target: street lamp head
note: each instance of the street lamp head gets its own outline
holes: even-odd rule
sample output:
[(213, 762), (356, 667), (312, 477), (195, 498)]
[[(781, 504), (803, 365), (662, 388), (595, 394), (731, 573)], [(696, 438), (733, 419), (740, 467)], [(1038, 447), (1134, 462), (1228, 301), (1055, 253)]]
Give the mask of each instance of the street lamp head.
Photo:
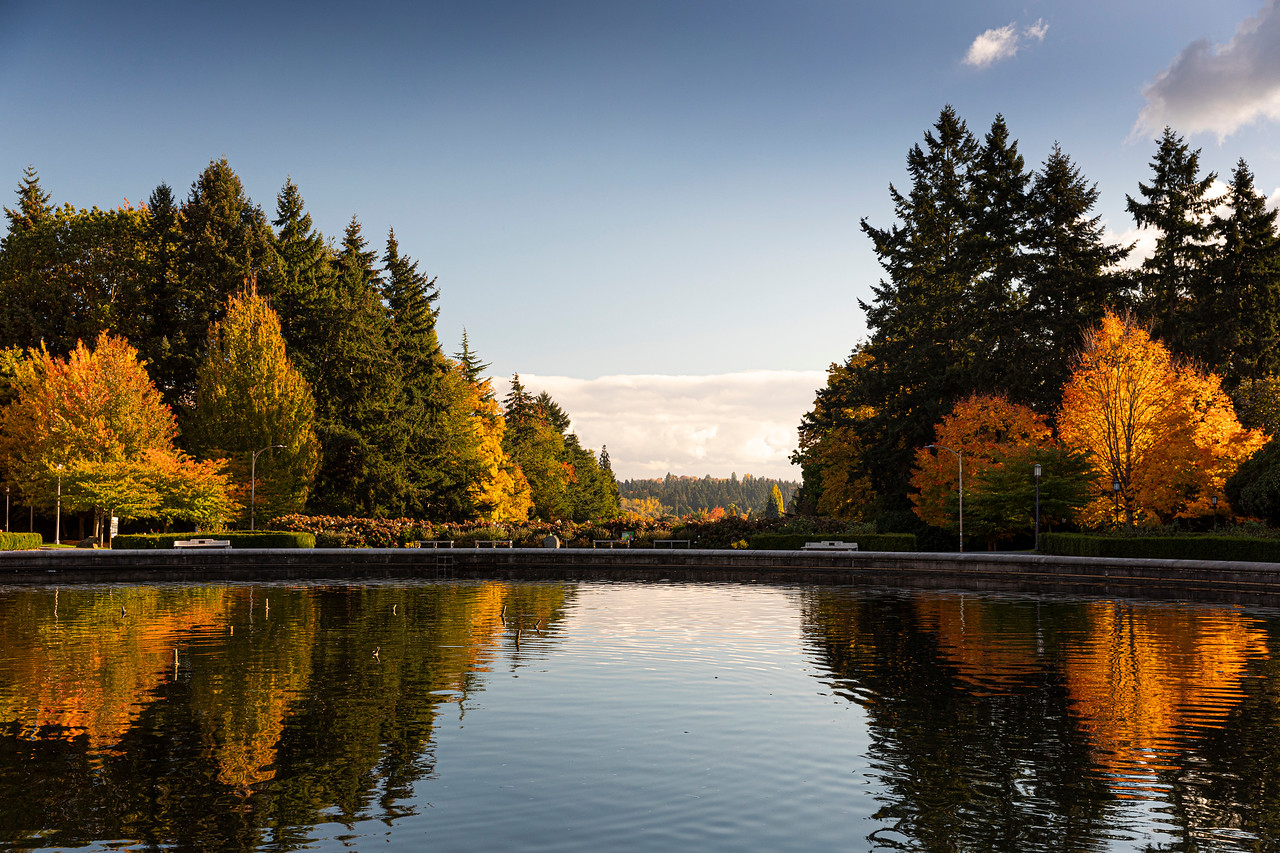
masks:
[(1121, 489), (1121, 484), (1119, 479), (1113, 479), (1112, 487), (1114, 492), (1118, 493)]
[(1216, 508), (1218, 504), (1218, 500), (1219, 500), (1217, 495), (1213, 495), (1211, 498), (1211, 505)]
[(1036, 478), (1040, 478), (1042, 474), (1042, 467), (1040, 463), (1035, 463), (1034, 468), (1034, 475)]

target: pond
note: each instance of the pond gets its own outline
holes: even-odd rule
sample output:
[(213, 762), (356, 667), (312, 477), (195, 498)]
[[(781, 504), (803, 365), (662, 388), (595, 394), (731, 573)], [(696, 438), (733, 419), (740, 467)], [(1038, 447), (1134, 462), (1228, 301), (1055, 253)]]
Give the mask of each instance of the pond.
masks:
[(1272, 849), (1280, 838), (1280, 625), (1274, 612), (1180, 604), (820, 587), (671, 584), (399, 583), (373, 584), (0, 588), (0, 845), (3, 849), (442, 850), (1241, 850)]

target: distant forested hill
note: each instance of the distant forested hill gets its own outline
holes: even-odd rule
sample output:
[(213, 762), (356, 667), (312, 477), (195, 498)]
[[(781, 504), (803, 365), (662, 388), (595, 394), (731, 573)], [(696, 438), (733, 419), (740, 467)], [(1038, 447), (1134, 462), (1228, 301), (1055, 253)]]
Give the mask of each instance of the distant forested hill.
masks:
[(624, 499), (643, 500), (649, 498), (655, 499), (673, 515), (682, 515), (700, 510), (711, 510), (718, 506), (728, 509), (732, 503), (739, 511), (761, 513), (774, 485), (780, 489), (785, 503), (789, 506), (792, 494), (799, 486), (799, 482), (755, 477), (747, 473), (740, 479), (734, 474), (729, 478), (674, 476), (669, 474), (663, 479), (626, 480), (620, 483), (620, 497)]

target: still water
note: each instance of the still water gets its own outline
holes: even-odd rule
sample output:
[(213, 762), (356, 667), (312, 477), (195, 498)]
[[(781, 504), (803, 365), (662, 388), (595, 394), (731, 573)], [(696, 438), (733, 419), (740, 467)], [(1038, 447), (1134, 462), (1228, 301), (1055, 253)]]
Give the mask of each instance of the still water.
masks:
[(0, 848), (64, 850), (876, 850), (1141, 851), (1268, 850), (1280, 848), (1280, 623), (1275, 613), (1189, 605), (833, 588), (642, 584), (399, 583), (380, 585), (162, 586), (0, 590)]

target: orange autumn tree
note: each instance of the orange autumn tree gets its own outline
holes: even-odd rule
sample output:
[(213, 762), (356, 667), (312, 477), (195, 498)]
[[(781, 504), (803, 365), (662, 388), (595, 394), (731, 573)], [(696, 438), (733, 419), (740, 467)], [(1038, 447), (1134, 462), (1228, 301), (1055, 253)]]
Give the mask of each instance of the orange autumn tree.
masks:
[[(1028, 407), (1013, 403), (1001, 396), (974, 396), (960, 402), (935, 428), (935, 443), (963, 455), (963, 472), (966, 496), (983, 476), (1008, 458), (1026, 456), (1028, 452), (1051, 448), (1053, 443), (1050, 431), (1043, 418)], [(916, 489), (911, 495), (916, 514), (925, 522), (936, 527), (953, 528), (957, 526), (957, 493), (959, 470), (956, 457), (947, 452), (922, 448), (917, 450), (910, 484)]]
[[(1064, 391), (1058, 422), (1062, 441), (1090, 455), (1094, 476), (1090, 482), (1093, 499), (1084, 511), (1084, 520), (1094, 524), (1119, 523), (1148, 526), (1168, 522), (1177, 517), (1195, 517), (1210, 514), (1212, 496), (1221, 496), (1226, 478), (1268, 438), (1259, 431), (1242, 428), (1216, 374), (1203, 374), (1175, 363), (1167, 349), (1131, 320), (1109, 312), (1098, 326), (1088, 332), (1074, 371)], [(1231, 515), (1231, 508), (1222, 502), (1218, 510)]]
[(185, 518), (208, 526), (223, 521), (233, 509), (218, 462), (196, 463), (172, 446), (176, 430), (174, 418), (127, 340), (103, 332), (92, 350), (80, 342), (66, 359), (56, 358), (44, 350), (32, 350), (16, 365), (10, 402), (0, 411), (0, 467), (38, 506), (53, 508), (57, 483), (61, 483), (64, 510), (94, 510), (96, 530), (104, 517), (139, 518)]

